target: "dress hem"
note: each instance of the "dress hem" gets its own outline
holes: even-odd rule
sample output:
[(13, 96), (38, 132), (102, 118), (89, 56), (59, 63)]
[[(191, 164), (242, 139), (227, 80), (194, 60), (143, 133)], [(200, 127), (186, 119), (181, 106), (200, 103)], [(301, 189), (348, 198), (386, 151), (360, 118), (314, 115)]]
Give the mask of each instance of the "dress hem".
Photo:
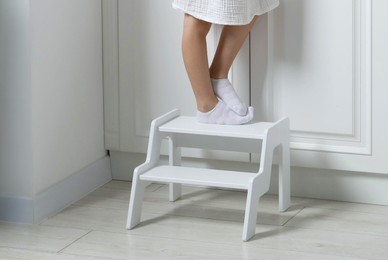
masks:
[(183, 8), (173, 3), (172, 2), (172, 7), (177, 10), (181, 11), (186, 14), (188, 14), (200, 20), (214, 24), (225, 25), (235, 25), (233, 26), (245, 25), (249, 24), (253, 19), (255, 16), (259, 16), (269, 12), (279, 6), (279, 1), (277, 4), (269, 7), (269, 8), (262, 10), (259, 12), (253, 14), (247, 19), (243, 21), (239, 22), (227, 22), (220, 19), (215, 19), (210, 17), (186, 10)]

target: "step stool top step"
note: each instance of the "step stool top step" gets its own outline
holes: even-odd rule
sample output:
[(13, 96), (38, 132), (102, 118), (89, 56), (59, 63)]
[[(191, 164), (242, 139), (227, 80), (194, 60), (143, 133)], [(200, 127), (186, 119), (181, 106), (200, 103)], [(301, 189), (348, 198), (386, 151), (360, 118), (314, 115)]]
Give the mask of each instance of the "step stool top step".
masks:
[(226, 125), (208, 124), (198, 123), (195, 117), (179, 116), (164, 124), (159, 127), (159, 131), (169, 133), (195, 134), (196, 135), (218, 136), (231, 137), (241, 138), (256, 139), (264, 139), (266, 129), (274, 125), (274, 123), (264, 122), (258, 122), (242, 125)]
[(250, 182), (258, 173), (242, 172), (209, 169), (188, 167), (176, 166), (158, 166), (149, 170), (140, 176), (141, 180), (165, 183), (176, 183), (199, 186), (219, 187), (223, 188), (242, 189), (248, 189)]

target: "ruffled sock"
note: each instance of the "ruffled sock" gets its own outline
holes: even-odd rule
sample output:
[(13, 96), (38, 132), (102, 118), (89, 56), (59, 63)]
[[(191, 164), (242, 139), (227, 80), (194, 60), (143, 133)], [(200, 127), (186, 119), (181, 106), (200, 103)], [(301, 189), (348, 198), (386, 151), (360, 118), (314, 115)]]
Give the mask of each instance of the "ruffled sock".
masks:
[(241, 116), (236, 113), (228, 106), (223, 102), (219, 101), (215, 107), (211, 111), (203, 113), (204, 112), (197, 111), (197, 121), (201, 123), (217, 124), (226, 125), (239, 125), (249, 123), (253, 118), (254, 109), (251, 107), (247, 108), (247, 113), (243, 116)]
[(227, 104), (233, 111), (242, 116), (246, 115), (248, 111), (248, 109), (246, 105), (241, 100), (237, 94), (230, 81), (226, 78), (222, 79), (211, 79), (212, 81), (213, 89), (216, 95), (217, 96)]

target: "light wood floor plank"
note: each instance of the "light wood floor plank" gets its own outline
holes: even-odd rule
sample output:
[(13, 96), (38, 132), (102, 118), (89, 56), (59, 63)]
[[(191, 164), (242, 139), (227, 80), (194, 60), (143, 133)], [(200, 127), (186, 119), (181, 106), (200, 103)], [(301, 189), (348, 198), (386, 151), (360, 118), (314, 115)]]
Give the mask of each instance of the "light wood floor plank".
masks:
[(168, 185), (153, 184), (146, 188), (141, 225), (130, 231), (125, 230), (131, 182), (112, 181), (93, 192), (86, 197), (39, 225), (25, 226), (0, 224), (0, 259), (140, 259), (388, 259), (388, 207), (382, 206), (302, 198), (292, 198), (292, 206), (286, 213), (278, 213), (278, 196), (266, 195), (260, 200), (256, 236), (249, 242), (241, 241), (246, 192), (231, 191), (184, 186), (182, 198), (174, 203), (168, 202)]
[(334, 256), (291, 251), (252, 247), (241, 245), (237, 246), (220, 244), (215, 241), (212, 243), (207, 243), (185, 240), (133, 235), (101, 232), (96, 231), (89, 234), (66, 249), (64, 252), (81, 255), (91, 255), (101, 257), (112, 257), (124, 259), (161, 259), (159, 260), (179, 259), (273, 259), (347, 259)]

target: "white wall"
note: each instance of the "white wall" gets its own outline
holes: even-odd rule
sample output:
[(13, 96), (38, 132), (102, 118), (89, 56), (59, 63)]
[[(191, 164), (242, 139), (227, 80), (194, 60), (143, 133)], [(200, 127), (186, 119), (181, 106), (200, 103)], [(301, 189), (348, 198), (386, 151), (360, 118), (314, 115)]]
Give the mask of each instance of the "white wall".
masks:
[(101, 1), (91, 0), (33, 0), (0, 0), (0, 191), (0, 221), (33, 222), (39, 221), (61, 209), (111, 179), (109, 164), (104, 147), (103, 122), (102, 36)]
[(32, 127), (31, 126), (31, 97), (28, 34), (29, 8), (29, 0), (1, 0), (0, 3), (0, 197), (32, 197), (32, 177), (31, 173), (32, 165), (31, 138)]
[(32, 43), (32, 112), (34, 168), (36, 173), (34, 178), (36, 194), (57, 183), (95, 161), (105, 156), (103, 129), (102, 40), (101, 1), (91, 0), (80, 1), (76, 0), (34, 0), (31, 7)]

